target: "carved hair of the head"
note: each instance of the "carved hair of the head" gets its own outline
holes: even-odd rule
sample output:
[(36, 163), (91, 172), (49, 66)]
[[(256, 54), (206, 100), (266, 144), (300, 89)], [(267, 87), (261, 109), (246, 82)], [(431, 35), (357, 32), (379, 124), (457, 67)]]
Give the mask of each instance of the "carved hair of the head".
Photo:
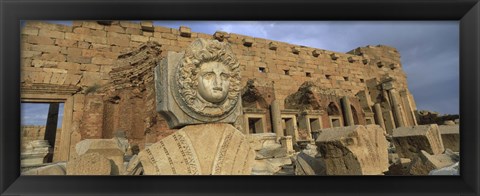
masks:
[[(234, 55), (230, 47), (227, 43), (221, 42), (214, 40), (196, 39), (185, 52), (184, 59), (180, 62), (179, 75), (179, 89), (182, 99), (189, 105), (194, 103), (196, 98), (198, 82), (197, 80), (200, 67), (202, 64), (210, 62), (219, 62), (225, 65), (231, 70), (230, 85), (227, 98), (233, 100), (238, 98), (240, 90), (240, 70), (239, 64)], [(237, 101), (233, 101), (232, 105)]]

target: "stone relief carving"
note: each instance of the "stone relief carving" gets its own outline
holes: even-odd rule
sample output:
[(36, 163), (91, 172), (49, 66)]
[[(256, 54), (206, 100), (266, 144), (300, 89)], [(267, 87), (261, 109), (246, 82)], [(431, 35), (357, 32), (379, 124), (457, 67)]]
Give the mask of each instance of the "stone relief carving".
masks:
[(187, 113), (192, 112), (207, 116), (218, 117), (223, 115), (230, 111), (237, 104), (240, 90), (240, 75), (239, 64), (229, 46), (225, 43), (219, 42), (215, 40), (196, 39), (186, 51), (183, 59), (178, 66), (177, 75), (178, 89), (181, 96), (181, 100), (185, 103), (188, 109)]
[(212, 122), (234, 123), (241, 111), (240, 90), (240, 66), (228, 43), (219, 42), (215, 40), (196, 39), (183, 53), (168, 52), (167, 57), (160, 62), (156, 69), (155, 80), (157, 96), (157, 111), (167, 118), (170, 127), (175, 128), (179, 128), (186, 125), (198, 124)]
[(250, 174), (255, 154), (246, 137), (239, 131), (231, 125), (227, 124), (212, 124), (207, 124), (186, 126), (175, 133), (165, 138), (139, 153), (139, 159), (142, 164), (145, 175), (246, 175)]

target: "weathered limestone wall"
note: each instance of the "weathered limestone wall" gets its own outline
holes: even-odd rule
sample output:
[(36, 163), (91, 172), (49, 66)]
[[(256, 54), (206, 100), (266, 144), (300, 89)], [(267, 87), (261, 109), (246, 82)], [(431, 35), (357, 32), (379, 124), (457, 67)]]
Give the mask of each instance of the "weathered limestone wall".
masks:
[[(181, 51), (192, 41), (197, 37), (210, 39), (215, 36), (192, 32), (190, 37), (180, 36), (180, 30), (154, 26), (150, 23), (114, 22), (110, 25), (101, 25), (94, 21), (74, 21), (72, 26), (28, 21), (22, 31), (22, 83), (27, 86), (31, 84), (41, 84), (72, 85), (82, 87), (86, 90), (90, 86), (106, 84), (110, 79), (108, 73), (116, 65), (111, 65), (117, 58), (121, 51), (132, 49), (148, 41), (155, 41), (162, 45), (162, 51)], [(406, 77), (400, 66), (400, 56), (396, 49), (386, 46), (369, 46), (355, 49), (347, 53), (341, 53), (301, 46), (231, 33), (224, 39), (230, 43), (242, 66), (242, 81), (244, 85), (248, 79), (253, 78), (274, 83), (275, 93), (275, 98), (283, 100), (302, 84), (306, 81), (312, 81), (326, 89), (344, 90), (349, 95), (353, 95), (366, 87), (365, 81), (372, 78), (379, 78), (388, 73), (397, 79), (400, 88), (406, 88)], [(260, 72), (258, 68), (265, 68), (265, 73)], [(289, 75), (284, 74), (287, 69)]]
[[(310, 81), (322, 89), (329, 89), (337, 96), (348, 96), (357, 113), (359, 124), (365, 124), (365, 119), (360, 102), (354, 98), (356, 93), (366, 89), (368, 81), (375, 81), (377, 85), (387, 75), (392, 78), (398, 92), (407, 88), (406, 77), (401, 67), (400, 56), (396, 49), (386, 46), (370, 46), (358, 48), (346, 53), (335, 52), (307, 47), (231, 33), (217, 32), (213, 35), (191, 32), (189, 28), (174, 29), (156, 26), (149, 22), (136, 23), (121, 21), (104, 22), (88, 21), (74, 21), (72, 26), (67, 26), (36, 21), (27, 21), (21, 32), (21, 80), (22, 92), (35, 92), (27, 96), (22, 94), (23, 99), (32, 99), (50, 97), (66, 100), (65, 111), (66, 125), (61, 126), (65, 133), (64, 140), (80, 134), (82, 139), (91, 138), (110, 138), (115, 131), (124, 130), (133, 144), (153, 143), (171, 133), (162, 117), (156, 113), (153, 82), (152, 76), (148, 74), (153, 67), (141, 59), (132, 59), (131, 65), (118, 64), (117, 59), (125, 52), (135, 50), (144, 43), (151, 41), (157, 42), (159, 46), (154, 46), (145, 53), (154, 52), (163, 58), (170, 51), (181, 52), (196, 38), (216, 39), (229, 42), (241, 65), (242, 86), (246, 85), (248, 80), (254, 79), (262, 97), (251, 102), (252, 108), (265, 109), (266, 128), (270, 132), (270, 105), (273, 100), (279, 100), (280, 110), (286, 109), (285, 99), (296, 92), (304, 82)], [(321, 118), (323, 127), (330, 127), (330, 120), (326, 111)], [(373, 102), (378, 102), (377, 97), (382, 93), (370, 90)], [(334, 102), (342, 115), (342, 108), (338, 99)], [(60, 145), (66, 148), (75, 144), (69, 141)], [(331, 101), (321, 99), (323, 108)], [(122, 72), (131, 69), (127, 75)], [(399, 104), (405, 104), (400, 99)]]

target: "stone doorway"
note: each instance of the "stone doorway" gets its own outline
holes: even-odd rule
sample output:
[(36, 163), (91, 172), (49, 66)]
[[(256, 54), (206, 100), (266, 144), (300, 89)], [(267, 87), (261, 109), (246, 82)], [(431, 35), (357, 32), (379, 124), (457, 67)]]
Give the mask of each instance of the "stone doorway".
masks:
[(260, 133), (264, 133), (265, 131), (263, 129), (263, 122), (262, 118), (248, 118), (248, 123), (249, 133), (251, 134)]
[(47, 153), (42, 161), (39, 159), (36, 160), (45, 163), (53, 162), (54, 150), (59, 141), (63, 119), (64, 103), (62, 102), (22, 102), (21, 107), (21, 139), (22, 153), (28, 151), (32, 144), (41, 144), (38, 142), (30, 143), (34, 141), (43, 141), (40, 143), (44, 144), (47, 151), (44, 153)]

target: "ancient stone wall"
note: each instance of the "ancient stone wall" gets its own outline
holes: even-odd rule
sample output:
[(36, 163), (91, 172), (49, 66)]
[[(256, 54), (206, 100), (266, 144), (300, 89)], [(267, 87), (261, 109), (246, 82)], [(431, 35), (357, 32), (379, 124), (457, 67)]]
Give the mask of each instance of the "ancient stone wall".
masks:
[[(21, 31), (21, 77), (22, 99), (58, 98), (65, 101), (65, 111), (70, 114), (65, 116), (63, 130), (67, 130), (69, 135), (75, 132), (81, 134), (82, 139), (91, 138), (110, 138), (115, 131), (123, 130), (127, 132), (127, 138), (141, 145), (155, 142), (171, 133), (164, 120), (155, 110), (155, 93), (152, 74), (155, 62), (165, 56), (168, 51), (182, 52), (195, 38), (216, 39), (230, 44), (241, 66), (242, 86), (247, 86), (247, 80), (255, 79), (260, 96), (249, 102), (243, 101), (244, 108), (263, 109), (266, 113), (267, 132), (271, 132), (269, 107), (273, 100), (279, 100), (280, 109), (287, 109), (284, 100), (296, 92), (303, 83), (310, 81), (320, 88), (331, 91), (335, 97), (331, 98), (341, 112), (342, 108), (339, 97), (348, 96), (357, 113), (359, 124), (365, 124), (364, 114), (360, 102), (354, 97), (357, 93), (366, 89), (368, 81), (375, 81), (375, 85), (368, 86), (374, 103), (382, 91), (374, 92), (385, 78), (394, 78), (393, 83), (398, 91), (407, 90), (406, 76), (401, 67), (400, 56), (396, 49), (386, 46), (370, 46), (357, 48), (347, 53), (335, 52), (231, 33), (217, 32), (213, 35), (192, 32), (186, 26), (177, 29), (155, 26), (150, 22), (102, 21), (73, 21), (72, 26), (68, 26), (36, 21), (27, 21)], [(321, 120), (324, 127), (330, 127), (328, 116), (326, 111)], [(321, 98), (322, 108), (326, 108), (331, 101)], [(73, 145), (68, 142), (60, 146), (67, 147)], [(159, 57), (151, 59), (149, 55)], [(403, 108), (407, 107), (401, 102)]]
[[(181, 35), (179, 30), (156, 26), (152, 27), (152, 23), (113, 22), (108, 25), (103, 25), (93, 21), (74, 21), (72, 26), (66, 26), (41, 22), (32, 22), (28, 21), (22, 29), (22, 84), (41, 84), (72, 85), (81, 87), (85, 90), (108, 83), (111, 78), (107, 73), (115, 67), (113, 63), (121, 53), (135, 48), (148, 41), (156, 41), (161, 45), (163, 51), (181, 51), (192, 41), (196, 38), (204, 38), (211, 39), (218, 36), (191, 32), (189, 37)], [(395, 48), (379, 45), (358, 48), (347, 53), (335, 52), (290, 44), (281, 42), (229, 33), (222, 38), (230, 43), (242, 67), (242, 80), (244, 85), (248, 79), (254, 78), (273, 83), (275, 90), (275, 98), (283, 100), (302, 84), (306, 81), (312, 81), (326, 89), (344, 90), (349, 95), (353, 95), (366, 87), (365, 81), (372, 78), (380, 78), (387, 73), (396, 78), (400, 88), (406, 88), (406, 78), (401, 66), (399, 53)]]

